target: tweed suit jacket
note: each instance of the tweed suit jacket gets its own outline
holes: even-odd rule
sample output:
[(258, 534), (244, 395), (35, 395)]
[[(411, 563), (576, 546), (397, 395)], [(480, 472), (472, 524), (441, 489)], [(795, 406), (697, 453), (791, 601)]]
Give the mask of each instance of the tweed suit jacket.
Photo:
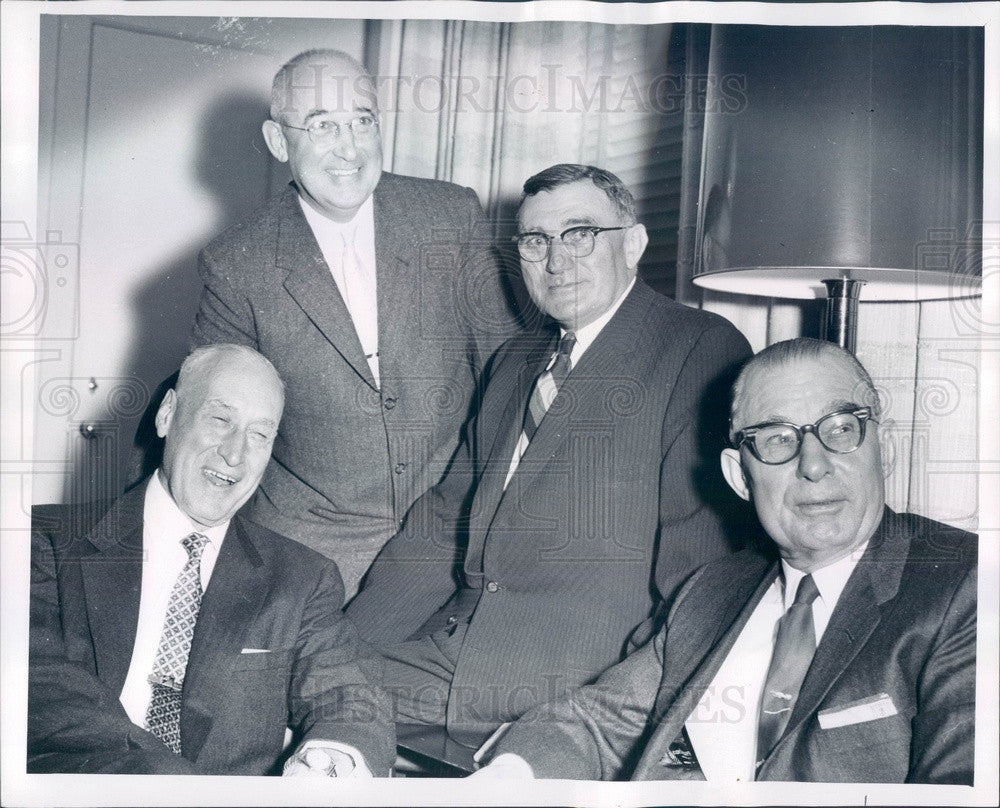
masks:
[(471, 189), (383, 172), (373, 195), (375, 230), (380, 386), (374, 380), (346, 306), (291, 186), (253, 220), (221, 235), (201, 252), (200, 271), (205, 286), (193, 333), (193, 345), (222, 342), (246, 344), (261, 352), (273, 363), (286, 384), (286, 406), (271, 461), (249, 514), (257, 522), (302, 542), (339, 563), (349, 595), (383, 543), (397, 531), (411, 503), (440, 479), (458, 444), (485, 360), (515, 331), (491, 239), (479, 202)]
[[(845, 587), (818, 646), (784, 734), (758, 770), (758, 781), (863, 782), (973, 784), (977, 541), (975, 535), (911, 514), (896, 514), (887, 508), (881, 523)], [(498, 746), (497, 752), (515, 752), (528, 760), (537, 776), (576, 779), (704, 779), (682, 728), (712, 681), (760, 599), (777, 576), (780, 564), (772, 557), (752, 550), (706, 565), (681, 590), (666, 627), (651, 642), (605, 673), (597, 683), (516, 723)], [(862, 705), (875, 703), (892, 708), (867, 712)]]
[[(252, 774), (280, 774), (286, 726), (294, 732), (291, 749), (309, 737), (340, 742), (359, 749), (374, 774), (387, 776), (395, 754), (391, 708), (379, 685), (381, 662), (360, 644), (354, 627), (341, 614), (343, 588), (335, 565), (301, 545), (236, 516), (232, 520), (202, 600), (182, 691), (181, 738), (183, 756), (174, 755), (158, 738), (131, 722), (118, 698), (130, 666), (141, 598), (144, 485), (116, 500), (105, 514), (88, 506), (43, 506), (34, 512), (29, 680), (28, 772)], [(266, 652), (241, 653), (248, 647)]]
[(719, 511), (712, 507), (718, 454), (725, 436), (706, 425), (725, 425), (725, 389), (749, 349), (743, 337), (723, 318), (676, 304), (639, 281), (565, 380), (505, 491), (503, 486), (519, 434), (531, 388), (555, 348), (557, 333), (540, 343), (523, 336), (506, 343), (490, 369), (484, 397), (463, 462), (414, 506), (404, 529), (384, 549), (348, 612), (363, 635), (379, 647), (469, 621), (447, 708), (449, 731), (482, 733), (569, 688), (589, 681), (620, 658), (631, 632), (650, 615), (662, 591), (669, 591), (697, 566), (730, 550)]

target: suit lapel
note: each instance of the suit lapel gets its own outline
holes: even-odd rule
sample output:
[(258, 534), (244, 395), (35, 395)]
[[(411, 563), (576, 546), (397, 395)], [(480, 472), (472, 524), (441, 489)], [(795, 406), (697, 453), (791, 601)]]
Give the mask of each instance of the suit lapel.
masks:
[[(384, 171), (373, 194), (375, 237), (378, 331), (381, 376), (399, 378), (413, 372), (408, 359), (417, 358), (413, 350), (420, 343), (421, 289), (421, 258), (430, 259), (442, 256), (415, 254), (414, 246), (422, 240), (414, 229), (414, 211), (405, 201), (412, 197), (407, 190), (398, 190), (398, 178)], [(455, 249), (458, 242), (453, 238), (438, 245), (429, 245), (435, 250)]]
[(879, 527), (841, 594), (803, 683), (783, 738), (787, 737), (816, 712), (823, 698), (864, 646), (881, 619), (881, 605), (894, 596), (898, 589), (908, 549), (908, 539), (900, 532), (895, 514), (887, 509)]
[(200, 608), (184, 683), (181, 723), (182, 747), (186, 758), (196, 761), (211, 727), (214, 711), (222, 702), (231, 685), (229, 670), (239, 657), (247, 631), (268, 591), (265, 564), (251, 537), (252, 527), (234, 517), (228, 530)]
[[(661, 758), (681, 732), (686, 721), (714, 678), (758, 604), (777, 576), (778, 564), (762, 556), (755, 556), (749, 559), (736, 579), (729, 578), (711, 583), (698, 582), (698, 592), (705, 593), (696, 604), (681, 604), (685, 611), (690, 610), (691, 619), (679, 619), (669, 624), (663, 679), (651, 718), (656, 727), (633, 775), (633, 779), (661, 779), (669, 773), (660, 763)], [(723, 589), (729, 590), (729, 597), (719, 597), (717, 593)]]
[(93, 644), (98, 676), (115, 692), (120, 690), (125, 681), (130, 663), (137, 629), (142, 571), (143, 547), (143, 509), (146, 485), (142, 485), (123, 495), (86, 537), (97, 552), (82, 558), (80, 565), (86, 600), (87, 613)]
[(498, 388), (509, 390), (505, 404), (494, 431), (482, 468), (490, 473), (484, 477), (478, 493), (475, 512), (483, 518), (484, 528), (488, 528), (505, 493), (504, 482), (518, 441), (523, 430), (523, 423), (528, 402), (537, 377), (541, 373), (550, 357), (556, 342), (556, 336), (551, 334), (550, 338), (538, 343), (527, 352), (522, 360), (515, 358), (516, 365), (511, 378), (496, 379)]
[(365, 357), (351, 317), (323, 256), (315, 237), (302, 212), (296, 191), (289, 188), (282, 199), (281, 219), (279, 225), (275, 261), (276, 266), (288, 272), (284, 282), (284, 287), (318, 329), (351, 366), (373, 389), (377, 387)]

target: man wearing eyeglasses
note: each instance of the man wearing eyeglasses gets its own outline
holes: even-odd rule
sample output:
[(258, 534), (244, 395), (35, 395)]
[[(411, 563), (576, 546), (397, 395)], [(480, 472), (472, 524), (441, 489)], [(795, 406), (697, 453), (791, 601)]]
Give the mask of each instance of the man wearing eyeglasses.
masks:
[(289, 166), (293, 184), (250, 221), (223, 234), (202, 251), (200, 269), (205, 286), (194, 328), (193, 344), (229, 342), (249, 345), (268, 356), (288, 386), (288, 405), (271, 462), (249, 515), (259, 523), (311, 546), (339, 564), (349, 598), (380, 547), (398, 528), (411, 503), (441, 478), (458, 443), (483, 366), (495, 349), (516, 330), (508, 308), (489, 229), (474, 191), (447, 183), (400, 176), (382, 170), (383, 151), (376, 82), (357, 61), (338, 51), (317, 50), (299, 54), (278, 71), (272, 87), (270, 118), (263, 123), (263, 137), (273, 157)]
[(974, 535), (913, 514), (898, 514), (885, 506), (882, 442), (887, 438), (871, 378), (853, 356), (831, 343), (799, 338), (770, 346), (745, 365), (733, 390), (731, 446), (722, 452), (722, 471), (735, 493), (753, 502), (769, 542), (704, 566), (678, 591), (664, 629), (653, 640), (590, 686), (524, 717), (500, 742), (496, 759), (480, 774), (590, 779), (707, 779), (712, 782), (791, 781), (973, 784), (977, 541)]
[(554, 322), (543, 338), (516, 337), (503, 347), (489, 369), (483, 401), (471, 435), (446, 478), (414, 505), (403, 530), (386, 545), (347, 614), (388, 659), (386, 682), (395, 697), (399, 722), (446, 726), (452, 737), (471, 745), (531, 707), (592, 679), (619, 659), (660, 600), (697, 566), (729, 551), (714, 459), (724, 443), (725, 389), (750, 349), (741, 334), (723, 318), (682, 306), (658, 294), (635, 276), (648, 236), (637, 219), (633, 197), (617, 176), (596, 167), (564, 164), (546, 169), (525, 182), (516, 240), (525, 282), (534, 304)]

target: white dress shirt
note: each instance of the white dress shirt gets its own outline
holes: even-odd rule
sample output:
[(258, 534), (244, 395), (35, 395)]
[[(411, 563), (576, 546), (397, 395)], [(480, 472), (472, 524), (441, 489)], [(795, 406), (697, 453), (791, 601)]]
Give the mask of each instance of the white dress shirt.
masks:
[[(711, 782), (750, 782), (755, 778), (756, 743), (759, 703), (774, 647), (778, 621), (792, 604), (800, 581), (805, 573), (790, 566), (782, 559), (782, 573), (766, 591), (701, 699), (685, 723), (693, 749), (706, 779)], [(811, 603), (816, 641), (818, 645), (846, 583), (867, 546), (867, 542), (851, 554), (811, 573), (820, 595)]]
[(148, 678), (152, 672), (172, 589), (189, 556), (180, 541), (192, 533), (200, 533), (210, 539), (203, 549), (200, 565), (202, 590), (207, 589), (229, 522), (208, 529), (193, 523), (177, 506), (166, 490), (157, 471), (150, 480), (145, 493), (143, 517), (143, 558), (137, 631), (130, 666), (119, 698), (131, 721), (141, 727), (145, 725), (145, 719), (152, 693)]
[(377, 295), (373, 199), (370, 195), (348, 223), (335, 222), (316, 211), (299, 196), (299, 203), (349, 312), (363, 351), (377, 384), (379, 380)]
[[(636, 284), (634, 276), (626, 289), (608, 310), (597, 319), (574, 332), (576, 340), (570, 355), (570, 362), (571, 370), (576, 367), (582, 357), (620, 307), (625, 298)], [(529, 443), (527, 436), (522, 430), (513, 454), (504, 483), (504, 490), (508, 486)], [(554, 352), (545, 370), (550, 370), (557, 358)], [(560, 326), (560, 338), (566, 335), (567, 330)], [(546, 410), (551, 406), (552, 400), (544, 401)]]

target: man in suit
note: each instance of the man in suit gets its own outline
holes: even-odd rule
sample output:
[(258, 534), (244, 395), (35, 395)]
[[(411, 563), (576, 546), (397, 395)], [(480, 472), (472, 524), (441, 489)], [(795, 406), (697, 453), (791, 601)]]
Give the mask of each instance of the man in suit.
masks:
[(723, 387), (749, 352), (745, 339), (723, 318), (676, 304), (635, 277), (648, 236), (636, 219), (633, 197), (616, 176), (594, 166), (556, 165), (527, 180), (519, 213), (521, 269), (533, 302), (555, 322), (544, 338), (515, 337), (502, 348), (489, 369), (482, 405), (471, 433), (447, 478), (415, 504), (404, 527), (384, 548), (348, 611), (363, 636), (378, 646), (388, 659), (386, 685), (396, 699), (397, 721), (444, 725), (455, 739), (472, 743), (534, 705), (593, 678), (620, 657), (637, 627), (649, 618), (660, 597), (699, 565), (730, 550), (704, 463), (724, 445), (724, 434), (705, 413), (725, 400)]
[(255, 489), (267, 464), (285, 400), (281, 380), (266, 358), (244, 346), (221, 344), (198, 349), (183, 363), (176, 388), (168, 392), (156, 415), (157, 432), (166, 441), (162, 466), (148, 482), (104, 508), (44, 506), (33, 519), (28, 739), (28, 772), (369, 775), (388, 775), (394, 744), (389, 701), (377, 685), (380, 672), (378, 660), (366, 652), (342, 612), (343, 587), (335, 565), (310, 549), (234, 515)]
[(375, 82), (357, 61), (338, 51), (309, 51), (296, 56), (277, 73), (272, 91), (271, 118), (262, 124), (265, 141), (274, 158), (289, 165), (293, 184), (250, 221), (219, 236), (200, 255), (200, 270), (205, 286), (194, 328), (193, 343), (231, 342), (253, 346), (272, 361), (289, 387), (288, 404), (270, 465), (249, 513), (259, 523), (302, 542), (338, 562), (349, 598), (380, 547), (397, 531), (411, 504), (441, 478), (458, 444), (485, 361), (514, 329), (489, 230), (475, 192), (449, 183), (401, 176), (382, 171), (383, 154)]
[(783, 781), (933, 783), (973, 784), (977, 538), (972, 534), (911, 514), (897, 514), (885, 506), (878, 399), (869, 375), (853, 356), (831, 343), (799, 338), (770, 346), (746, 365), (735, 387), (731, 421), (733, 447), (722, 454), (723, 474), (738, 495), (753, 502), (770, 542), (704, 566), (680, 589), (665, 626), (652, 641), (590, 685), (521, 719), (500, 741), (494, 762), (479, 774), (590, 779), (707, 779), (714, 782)]

